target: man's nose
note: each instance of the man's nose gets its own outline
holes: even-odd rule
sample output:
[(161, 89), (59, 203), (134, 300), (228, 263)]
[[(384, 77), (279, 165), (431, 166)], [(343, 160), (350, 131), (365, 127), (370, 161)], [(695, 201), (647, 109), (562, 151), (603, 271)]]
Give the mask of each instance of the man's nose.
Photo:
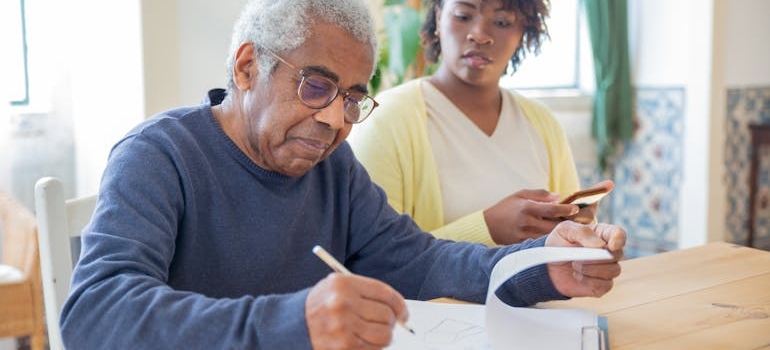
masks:
[(341, 129), (344, 125), (344, 98), (339, 93), (331, 103), (314, 114), (314, 117), (316, 121), (326, 124), (330, 129), (337, 130)]

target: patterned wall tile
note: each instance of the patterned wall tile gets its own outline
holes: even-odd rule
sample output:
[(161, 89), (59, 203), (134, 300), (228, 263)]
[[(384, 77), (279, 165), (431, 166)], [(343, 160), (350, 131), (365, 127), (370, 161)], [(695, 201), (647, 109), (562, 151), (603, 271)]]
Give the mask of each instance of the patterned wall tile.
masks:
[[(626, 252), (626, 257), (637, 257), (675, 249), (678, 239), (679, 195), (682, 178), (682, 143), (684, 112), (684, 90), (680, 88), (639, 88), (636, 92), (636, 108), (635, 113), (637, 128), (634, 138), (622, 146), (619, 150), (610, 176), (616, 184), (612, 194), (600, 205), (596, 218), (600, 221), (613, 223), (625, 228), (629, 236)], [(595, 183), (604, 177), (594, 164), (578, 164), (578, 171), (583, 185)]]
[(770, 239), (770, 146), (765, 146), (757, 150), (752, 150), (749, 124), (759, 123), (770, 124), (770, 87), (754, 87), (752, 88), (727, 89), (727, 113), (725, 121), (726, 142), (725, 147), (725, 165), (726, 169), (725, 182), (728, 189), (726, 228), (729, 235), (728, 240), (741, 244), (747, 244), (748, 221), (750, 161), (752, 152), (759, 151), (758, 191), (756, 195), (755, 230), (756, 240)]
[[(629, 234), (627, 257), (642, 256), (675, 249), (678, 238), (679, 196), (682, 177), (682, 144), (685, 100), (683, 88), (638, 88), (636, 114), (638, 129), (633, 140), (629, 141), (618, 154), (610, 177), (616, 182), (616, 189), (602, 204), (597, 215), (600, 221), (611, 222), (625, 228)], [(724, 180), (728, 189), (726, 228), (730, 241), (745, 245), (748, 231), (749, 170), (752, 151), (748, 124), (755, 123), (770, 123), (770, 87), (735, 88), (727, 90), (727, 115), (725, 121), (725, 156), (726, 174)], [(770, 146), (759, 148), (760, 161), (755, 224), (756, 242), (770, 242)], [(595, 183), (604, 177), (593, 164), (578, 164), (578, 171), (583, 185)]]
[(637, 129), (633, 139), (629, 141), (615, 162), (615, 182), (619, 190), (613, 201), (612, 211), (614, 222), (626, 229), (629, 235), (627, 255), (631, 257), (647, 255), (675, 249), (678, 242), (679, 196), (682, 179), (683, 130), (685, 101), (683, 88), (638, 88), (636, 94), (636, 117)]

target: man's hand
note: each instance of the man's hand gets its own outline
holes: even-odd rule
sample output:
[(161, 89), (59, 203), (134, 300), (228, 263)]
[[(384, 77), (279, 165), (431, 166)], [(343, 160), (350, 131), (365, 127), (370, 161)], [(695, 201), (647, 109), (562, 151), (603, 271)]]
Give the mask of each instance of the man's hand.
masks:
[(339, 273), (332, 273), (315, 285), (308, 295), (305, 307), (306, 320), (313, 349), (380, 349), (390, 344), (393, 328), (397, 320), (407, 321), (408, 311), (403, 298), (396, 290), (386, 284), (375, 279), (354, 275), (343, 275)]
[(582, 297), (587, 296), (598, 297), (607, 293), (613, 287), (613, 279), (620, 275), (621, 269), (618, 261), (623, 257), (623, 248), (626, 242), (626, 234), (624, 230), (617, 226), (606, 224), (583, 225), (572, 221), (563, 221), (548, 236), (545, 243), (546, 246), (569, 246), (599, 248), (605, 248), (613, 254), (613, 260), (590, 262), (569, 262), (548, 264), (549, 275), (557, 290), (565, 296), (574, 297)]

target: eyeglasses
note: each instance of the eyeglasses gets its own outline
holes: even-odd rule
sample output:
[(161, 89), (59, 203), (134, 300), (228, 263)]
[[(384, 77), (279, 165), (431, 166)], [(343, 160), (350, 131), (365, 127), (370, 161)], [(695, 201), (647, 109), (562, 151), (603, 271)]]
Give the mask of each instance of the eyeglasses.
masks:
[(318, 109), (322, 109), (330, 105), (338, 95), (342, 95), (343, 99), (344, 117), (345, 121), (354, 124), (359, 123), (366, 119), (379, 104), (370, 96), (362, 92), (345, 90), (332, 80), (323, 76), (309, 73), (304, 70), (300, 70), (267, 48), (261, 47), (266, 51), (280, 61), (292, 69), (299, 71), (301, 78), (297, 90), (297, 95), (302, 103), (311, 108)]

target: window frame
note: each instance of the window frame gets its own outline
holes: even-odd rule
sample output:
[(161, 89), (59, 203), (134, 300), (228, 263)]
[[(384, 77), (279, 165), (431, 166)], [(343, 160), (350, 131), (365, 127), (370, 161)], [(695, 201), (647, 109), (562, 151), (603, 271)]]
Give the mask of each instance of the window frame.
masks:
[[(26, 8), (25, 0), (19, 0), (19, 11), (21, 30), (21, 48), (23, 76), (23, 99), (19, 100), (13, 100), (9, 101), (10, 105), (14, 107), (29, 106), (30, 102), (30, 88), (29, 73), (28, 50), (27, 41), (26, 18)], [(22, 88), (18, 86), (17, 90), (22, 90)], [(13, 52), (15, 50), (9, 50)]]

